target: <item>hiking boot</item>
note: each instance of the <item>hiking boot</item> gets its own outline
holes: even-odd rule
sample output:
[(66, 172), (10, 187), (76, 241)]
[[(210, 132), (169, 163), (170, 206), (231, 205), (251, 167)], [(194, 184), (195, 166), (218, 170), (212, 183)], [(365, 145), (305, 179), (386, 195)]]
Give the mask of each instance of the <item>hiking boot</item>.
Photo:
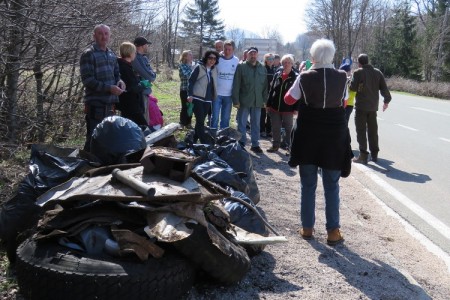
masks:
[(249, 149), (255, 153), (259, 153), (257, 154), (263, 153), (263, 150), (258, 146), (254, 146)]
[(353, 159), (354, 164), (355, 163), (358, 163), (365, 164), (365, 166), (368, 162), (368, 154), (366, 153), (359, 153), (361, 154), (357, 157)]
[(339, 228), (336, 228), (328, 231), (327, 244), (331, 246), (337, 245), (339, 243), (343, 242), (344, 240), (343, 234), (341, 233)]
[(278, 151), (279, 149), (279, 147), (277, 146), (272, 146), (271, 148), (267, 149), (267, 152), (273, 153)]
[(310, 240), (313, 239), (313, 228), (301, 228), (298, 232), (301, 236), (302, 238), (306, 240)]
[(378, 162), (378, 153), (371, 153), (371, 160), (374, 162)]

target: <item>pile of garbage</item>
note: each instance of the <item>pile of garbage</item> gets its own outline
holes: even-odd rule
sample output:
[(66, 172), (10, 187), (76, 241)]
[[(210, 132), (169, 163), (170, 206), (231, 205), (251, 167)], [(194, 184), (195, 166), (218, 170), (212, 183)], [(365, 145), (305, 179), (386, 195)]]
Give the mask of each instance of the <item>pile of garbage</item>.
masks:
[[(285, 242), (267, 222), (263, 211), (255, 205), (261, 200), (253, 171), (251, 156), (238, 144), (239, 136), (235, 130), (228, 128), (213, 137), (213, 143), (206, 145), (193, 144), (188, 133), (184, 142), (177, 142), (173, 134), (178, 128), (178, 124), (171, 124), (145, 137), (137, 125), (126, 119), (116, 116), (107, 118), (93, 131), (91, 153), (48, 145), (33, 145), (31, 150), (30, 173), (21, 183), (17, 193), (0, 207), (0, 238), (8, 244), (8, 258), (15, 265), (20, 292), (28, 299), (177, 299), (190, 289), (200, 274), (222, 284), (234, 284), (246, 276), (251, 264), (250, 257), (261, 252), (266, 244)], [(277, 235), (269, 238), (269, 230)]]

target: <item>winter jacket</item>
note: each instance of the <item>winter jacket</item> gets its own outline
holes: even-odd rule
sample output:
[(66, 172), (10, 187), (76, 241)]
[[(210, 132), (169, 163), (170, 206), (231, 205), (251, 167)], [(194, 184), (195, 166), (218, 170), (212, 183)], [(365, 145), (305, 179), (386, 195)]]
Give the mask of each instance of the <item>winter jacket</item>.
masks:
[(119, 68), (116, 56), (108, 47), (106, 51), (101, 50), (95, 43), (83, 51), (80, 60), (80, 70), (81, 78), (85, 89), (84, 98), (85, 104), (106, 105), (116, 103), (119, 101), (117, 96), (111, 93), (111, 86), (116, 85), (120, 79)]
[(127, 114), (140, 113), (144, 113), (144, 105), (142, 99), (142, 93), (144, 89), (139, 82), (139, 78), (136, 76), (131, 64), (123, 59), (118, 57), (118, 61), (121, 79), (125, 82), (126, 86), (126, 91), (122, 93), (119, 97), (119, 104), (117, 108), (123, 112)]
[(234, 76), (232, 96), (233, 104), (248, 108), (255, 107), (261, 108), (265, 106), (266, 98), (267, 100), (268, 88), (266, 68), (262, 64), (258, 62), (253, 66), (250, 62), (246, 61), (238, 65)]
[[(139, 53), (136, 53), (136, 57), (132, 62), (132, 66), (135, 72), (139, 75), (139, 79), (142, 80), (147, 80), (151, 82), (155, 81), (156, 78), (156, 74), (153, 70), (150, 65), (150, 63), (147, 57)], [(150, 95), (152, 91), (150, 87), (144, 89), (144, 94), (146, 95)]]
[(296, 101), (300, 102), (299, 111), (297, 122), (292, 134), (293, 138), (291, 148), (291, 155), (289, 163), (292, 166), (311, 164), (330, 170), (341, 170), (341, 176), (346, 177), (350, 174), (352, 153), (350, 142), (350, 136), (343, 105), (347, 83), (346, 72), (334, 69), (332, 65), (313, 66), (311, 69), (300, 74), (291, 88), (285, 96), (285, 101), (292, 104)]
[(356, 91), (355, 106), (355, 110), (370, 111), (378, 111), (379, 101), (379, 91), (384, 99), (384, 103), (389, 103), (392, 98), (388, 89), (382, 72), (371, 65), (367, 64), (358, 69), (353, 73), (353, 77), (350, 86), (350, 91)]
[(191, 96), (196, 99), (203, 101), (214, 101), (217, 97), (217, 69), (213, 65), (210, 71), (210, 77), (208, 78), (207, 72), (207, 68), (202, 64), (196, 65), (189, 78), (188, 85), (188, 96)]
[(283, 82), (282, 76), (283, 70), (279, 70), (274, 74), (273, 79), (270, 85), (270, 88), (266, 106), (270, 109), (279, 112), (287, 112), (292, 113), (298, 110), (299, 103), (297, 101), (294, 105), (289, 105), (284, 102), (284, 97), (287, 92), (294, 83), (298, 75), (299, 74), (292, 69), (287, 78)]

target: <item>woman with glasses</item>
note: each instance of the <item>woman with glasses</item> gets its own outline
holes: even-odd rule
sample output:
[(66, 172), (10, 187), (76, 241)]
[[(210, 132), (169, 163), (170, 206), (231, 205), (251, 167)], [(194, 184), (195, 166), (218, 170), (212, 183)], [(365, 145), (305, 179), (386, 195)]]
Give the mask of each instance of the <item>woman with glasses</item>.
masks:
[[(269, 152), (277, 152), (281, 146), (285, 150), (289, 151), (291, 140), (291, 133), (293, 126), (294, 115), (297, 114), (299, 104), (297, 101), (294, 105), (289, 105), (284, 102), (284, 96), (291, 87), (299, 74), (293, 69), (294, 59), (292, 55), (288, 54), (282, 57), (281, 60), (282, 67), (277, 70), (270, 85), (268, 98), (266, 108), (271, 121), (273, 134), (272, 147), (267, 150)], [(285, 130), (285, 134), (282, 141), (281, 132), (282, 126)]]
[(199, 64), (195, 67), (190, 76), (188, 82), (188, 94), (187, 101), (194, 104), (193, 112), (196, 119), (195, 127), (194, 142), (195, 144), (199, 139), (201, 144), (206, 144), (209, 140), (205, 131), (205, 119), (212, 106), (212, 101), (217, 98), (217, 68), (214, 66), (218, 64), (219, 53), (213, 50), (206, 51)]

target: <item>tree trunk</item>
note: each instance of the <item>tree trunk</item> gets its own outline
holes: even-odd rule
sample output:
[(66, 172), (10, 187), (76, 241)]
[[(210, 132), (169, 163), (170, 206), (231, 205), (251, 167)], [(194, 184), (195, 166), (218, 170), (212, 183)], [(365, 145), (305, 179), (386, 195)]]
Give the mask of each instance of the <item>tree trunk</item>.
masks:
[(35, 61), (33, 69), (36, 86), (36, 121), (35, 125), (37, 126), (38, 130), (38, 141), (41, 143), (45, 141), (45, 126), (46, 122), (44, 114), (44, 103), (45, 97), (43, 91), (43, 80), (42, 61), (43, 39), (40, 37), (38, 37), (35, 47), (36, 54), (35, 55)]
[(9, 36), (9, 45), (7, 48), (7, 54), (5, 70), (6, 78), (6, 137), (9, 142), (15, 142), (18, 123), (17, 120), (18, 98), (18, 90), (21, 61), (20, 54), (23, 44), (24, 29), (22, 26), (26, 24), (25, 19), (26, 2), (23, 0), (17, 0), (10, 3), (11, 20)]
[(440, 81), (442, 78), (442, 69), (444, 64), (445, 56), (443, 52), (444, 46), (444, 40), (448, 33), (448, 13), (449, 9), (448, 6), (445, 10), (445, 12), (442, 23), (439, 35), (439, 41), (437, 57), (435, 70), (434, 71), (435, 75), (434, 77), (435, 81)]

